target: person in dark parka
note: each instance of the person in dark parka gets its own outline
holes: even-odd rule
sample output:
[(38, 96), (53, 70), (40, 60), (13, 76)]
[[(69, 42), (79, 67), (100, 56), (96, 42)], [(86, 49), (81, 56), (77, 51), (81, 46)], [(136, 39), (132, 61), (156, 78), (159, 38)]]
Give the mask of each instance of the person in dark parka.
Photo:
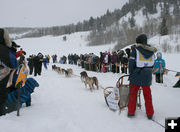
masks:
[[(0, 74), (1, 72), (2, 73), (5, 68), (5, 66), (9, 68), (13, 68), (10, 58), (9, 49), (12, 45), (12, 44), (10, 40), (8, 31), (5, 29), (0, 29), (0, 64), (1, 62), (0, 67)], [(2, 74), (1, 73), (0, 80), (0, 116), (5, 115), (5, 102), (8, 97), (8, 91), (6, 87), (7, 85), (7, 83), (9, 79), (9, 74), (11, 73), (6, 73), (8, 74), (3, 77), (2, 78)]]
[(121, 58), (121, 71), (122, 73), (126, 73), (127, 75), (128, 62), (128, 57), (126, 56), (129, 56), (125, 53), (123, 53), (123, 56)]
[(42, 53), (37, 53), (39, 54), (35, 57), (34, 58), (33, 60), (34, 64), (34, 76), (36, 76), (38, 75), (36, 74), (41, 75), (42, 67), (43, 57)]
[(152, 71), (154, 63), (154, 54), (157, 50), (157, 49), (147, 44), (147, 36), (144, 34), (140, 34), (136, 39), (136, 43), (137, 43), (135, 47), (133, 47), (132, 51), (130, 54), (129, 64), (129, 68), (130, 78), (129, 76), (130, 84), (129, 102), (128, 105), (128, 117), (134, 116), (135, 115), (136, 105), (137, 93), (140, 87), (142, 87), (145, 101), (146, 112), (148, 119), (152, 119), (154, 112), (151, 93), (150, 86), (152, 82)]
[(34, 56), (32, 55), (30, 55), (29, 58), (27, 58), (29, 69), (29, 74), (32, 75), (34, 67), (34, 61), (33, 63)]
[(100, 64), (99, 69), (100, 73), (102, 70), (102, 66), (104, 58), (105, 57), (103, 53), (101, 51), (100, 53)]
[(131, 52), (130, 48), (126, 48), (125, 51), (128, 57), (129, 60), (130, 54), (130, 50)]
[(118, 65), (118, 54), (117, 56), (116, 52), (113, 52), (112, 56), (111, 56), (112, 70), (113, 73), (116, 73), (116, 69), (117, 69), (117, 73), (119, 73), (119, 66), (116, 66), (117, 63)]

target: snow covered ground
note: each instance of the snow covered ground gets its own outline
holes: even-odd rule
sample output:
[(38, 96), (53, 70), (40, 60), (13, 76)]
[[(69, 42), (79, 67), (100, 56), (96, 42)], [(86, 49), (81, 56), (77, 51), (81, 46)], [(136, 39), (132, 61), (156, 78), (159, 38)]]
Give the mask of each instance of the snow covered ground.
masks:
[[(16, 112), (13, 112), (4, 116), (0, 117), (0, 121), (1, 127), (0, 132), (66, 132), (97, 132), (101, 131), (106, 132), (114, 131), (131, 132), (164, 132), (164, 128), (147, 119), (144, 106), (143, 95), (141, 94), (142, 103), (143, 105), (141, 110), (137, 108), (135, 117), (131, 119), (127, 117), (127, 108), (120, 113), (109, 110), (105, 103), (104, 97), (102, 89), (96, 90), (91, 93), (90, 90), (85, 88), (79, 77), (74, 76), (67, 78), (63, 75), (59, 75), (54, 71), (51, 70), (51, 63), (46, 71), (43, 67), (42, 75), (34, 78), (40, 83), (40, 87), (36, 88), (35, 91), (32, 95), (32, 106), (27, 108), (24, 106), (20, 111), (20, 117), (16, 117)], [(79, 33), (68, 36), (67, 42), (63, 42), (62, 37), (47, 37), (32, 39), (26, 39), (18, 40), (17, 43), (21, 45), (25, 49), (28, 54), (36, 54), (40, 51), (46, 54), (51, 54), (66, 55), (69, 53), (84, 53), (93, 52), (97, 54), (101, 51), (112, 49), (113, 45), (108, 46), (87, 47), (85, 39), (81, 39), (87, 33)], [(156, 84), (153, 77), (152, 93), (154, 109), (155, 109), (155, 119), (162, 124), (165, 125), (165, 117), (175, 117), (180, 116), (180, 102), (179, 97), (180, 93), (180, 89), (175, 89), (171, 87), (177, 82), (178, 78), (174, 77), (175, 73), (169, 71), (169, 74), (164, 77), (164, 84)], [(96, 76), (103, 87), (114, 86), (121, 74), (88, 72), (89, 76)], [(169, 69), (180, 71), (180, 62), (177, 61), (180, 56), (180, 54), (164, 54), (163, 57), (166, 61), (168, 70)], [(63, 68), (73, 68), (74, 74), (78, 75), (84, 69), (71, 65), (64, 65), (56, 64)]]

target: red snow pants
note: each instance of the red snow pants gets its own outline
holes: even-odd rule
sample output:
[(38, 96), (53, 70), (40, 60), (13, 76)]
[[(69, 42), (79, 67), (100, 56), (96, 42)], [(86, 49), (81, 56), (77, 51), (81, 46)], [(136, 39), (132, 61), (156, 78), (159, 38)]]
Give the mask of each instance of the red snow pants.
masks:
[[(136, 109), (137, 93), (140, 87), (141, 86), (134, 85), (130, 85), (129, 101), (128, 106), (128, 113), (132, 115), (134, 115), (136, 110)], [(142, 86), (145, 103), (146, 111), (147, 116), (153, 116), (154, 112), (152, 102), (152, 98), (151, 93), (150, 86)]]

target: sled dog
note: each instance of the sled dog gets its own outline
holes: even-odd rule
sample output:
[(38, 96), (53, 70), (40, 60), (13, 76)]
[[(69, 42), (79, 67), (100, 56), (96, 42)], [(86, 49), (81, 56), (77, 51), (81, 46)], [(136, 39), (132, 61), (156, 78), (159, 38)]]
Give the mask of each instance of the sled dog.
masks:
[(70, 77), (73, 73), (72, 69), (66, 69), (68, 70), (64, 70), (65, 74), (66, 77)]
[(87, 83), (89, 85), (91, 92), (92, 92), (94, 88), (94, 83), (96, 85), (97, 89), (99, 89), (98, 82), (98, 81), (97, 77), (88, 77), (88, 75), (85, 79), (85, 86), (87, 89)]
[(65, 69), (61, 69), (63, 75), (65, 73)]
[(57, 66), (56, 68), (56, 65), (52, 65), (52, 70), (56, 70)]
[(82, 82), (85, 82), (85, 78), (88, 76), (86, 71), (84, 71), (80, 73), (80, 78)]
[(67, 70), (71, 76), (73, 74), (73, 70), (70, 68), (71, 69), (67, 69)]
[(58, 74), (61, 74), (62, 72), (60, 67), (57, 67), (56, 72), (57, 70)]

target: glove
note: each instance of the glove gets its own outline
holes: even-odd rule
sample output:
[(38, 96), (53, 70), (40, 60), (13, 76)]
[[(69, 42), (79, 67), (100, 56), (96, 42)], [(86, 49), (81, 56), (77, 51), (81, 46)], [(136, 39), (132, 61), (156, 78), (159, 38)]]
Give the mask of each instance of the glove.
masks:
[(26, 55), (26, 52), (24, 51), (22, 51), (22, 54)]

